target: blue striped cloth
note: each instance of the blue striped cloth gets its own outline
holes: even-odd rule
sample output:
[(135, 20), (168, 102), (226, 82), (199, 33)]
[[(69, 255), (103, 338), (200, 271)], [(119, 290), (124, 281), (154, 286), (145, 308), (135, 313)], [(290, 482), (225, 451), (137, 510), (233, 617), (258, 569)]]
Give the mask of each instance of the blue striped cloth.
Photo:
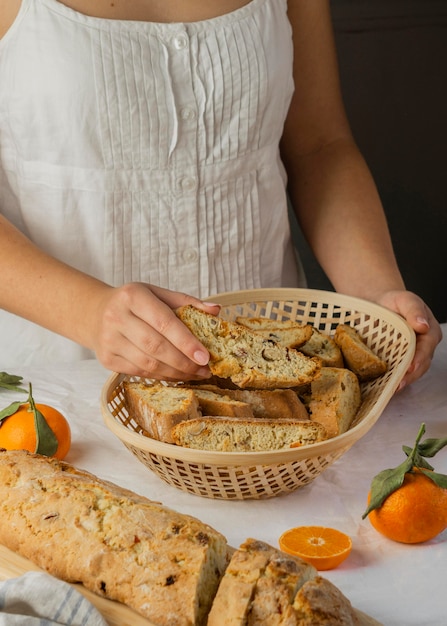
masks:
[(72, 586), (45, 573), (37, 572), (29, 572), (19, 577), (0, 582), (0, 626), (107, 626), (107, 623), (94, 606), (79, 592)]

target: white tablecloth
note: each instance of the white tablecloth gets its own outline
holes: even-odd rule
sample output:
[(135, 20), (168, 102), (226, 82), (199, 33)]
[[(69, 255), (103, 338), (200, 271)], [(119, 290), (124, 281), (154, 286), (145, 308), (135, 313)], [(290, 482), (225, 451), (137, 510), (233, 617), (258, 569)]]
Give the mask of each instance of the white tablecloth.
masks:
[[(426, 437), (447, 437), (447, 325), (443, 324), (444, 339), (436, 354), (430, 371), (419, 381), (394, 397), (373, 429), (349, 451), (313, 482), (288, 495), (262, 501), (228, 502), (203, 498), (185, 493), (168, 485), (143, 466), (105, 426), (101, 415), (99, 399), (102, 386), (110, 374), (95, 361), (29, 368), (9, 372), (21, 375), (33, 383), (33, 394), (36, 401), (53, 405), (64, 413), (71, 423), (73, 442), (67, 461), (182, 512), (196, 516), (224, 534), (231, 545), (236, 546), (250, 536), (276, 545), (280, 534), (290, 527), (308, 524), (330, 526), (349, 534), (353, 541), (353, 550), (350, 556), (339, 568), (322, 573), (347, 595), (354, 606), (388, 626), (446, 626), (447, 619), (447, 531), (425, 544), (409, 546), (388, 540), (375, 531), (367, 520), (361, 519), (372, 477), (382, 469), (397, 466), (404, 459), (402, 444), (413, 445), (421, 422), (426, 422)], [(442, 449), (432, 462), (438, 472), (447, 473), (447, 449)], [(9, 403), (14, 394), (0, 390), (1, 409)]]

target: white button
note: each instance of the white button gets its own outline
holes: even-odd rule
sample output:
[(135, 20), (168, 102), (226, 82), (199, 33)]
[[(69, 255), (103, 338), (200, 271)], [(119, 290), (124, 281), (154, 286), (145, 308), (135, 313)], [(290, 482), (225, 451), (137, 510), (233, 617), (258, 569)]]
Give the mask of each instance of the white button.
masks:
[(183, 191), (187, 192), (194, 191), (197, 187), (197, 179), (194, 177), (186, 177), (181, 180), (181, 187)]
[(175, 37), (174, 37), (173, 41), (174, 47), (178, 50), (182, 50), (188, 47), (188, 38), (186, 34), (181, 33)]
[(198, 258), (198, 251), (193, 248), (189, 248), (191, 249), (186, 249), (183, 253), (183, 257), (185, 262), (192, 262), (197, 260)]
[(192, 121), (196, 119), (196, 112), (193, 108), (189, 107), (185, 107), (180, 111), (181, 119), (186, 122), (188, 121)]

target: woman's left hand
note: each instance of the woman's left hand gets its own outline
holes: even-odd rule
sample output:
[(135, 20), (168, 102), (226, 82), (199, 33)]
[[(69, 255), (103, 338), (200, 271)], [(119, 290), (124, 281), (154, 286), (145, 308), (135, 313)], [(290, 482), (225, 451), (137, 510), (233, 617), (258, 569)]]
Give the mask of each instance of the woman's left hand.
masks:
[(419, 378), (429, 369), (436, 347), (440, 342), (442, 338), (442, 333), (440, 325), (430, 309), (420, 297), (409, 291), (400, 290), (387, 292), (377, 299), (377, 303), (401, 315), (413, 329), (416, 334), (416, 350), (412, 363), (409, 368), (399, 387), (398, 392)]

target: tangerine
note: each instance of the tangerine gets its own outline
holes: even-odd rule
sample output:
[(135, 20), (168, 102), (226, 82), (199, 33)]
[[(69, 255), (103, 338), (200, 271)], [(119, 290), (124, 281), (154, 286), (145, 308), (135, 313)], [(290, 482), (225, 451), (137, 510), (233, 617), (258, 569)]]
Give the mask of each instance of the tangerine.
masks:
[[(447, 528), (447, 489), (440, 487), (425, 474), (415, 468), (410, 472), (406, 472), (402, 486), (388, 496), (379, 508), (373, 509), (368, 515), (370, 522), (375, 529), (388, 538), (398, 542), (410, 544), (425, 542), (433, 538)], [(368, 503), (372, 494), (368, 493)]]
[(302, 526), (290, 529), (284, 532), (279, 539), (279, 547), (285, 552), (301, 558), (312, 565), (318, 570), (327, 570), (335, 568), (343, 562), (348, 556), (352, 549), (352, 542), (349, 536), (336, 529), (318, 526)]
[[(23, 403), (16, 412), (3, 420), (0, 426), (0, 446), (8, 450), (27, 450), (33, 453), (36, 451), (36, 432), (33, 412), (28, 403)], [(57, 439), (58, 443), (57, 449), (53, 456), (61, 461), (67, 454), (71, 445), (71, 430), (68, 422), (64, 416), (56, 409), (48, 405), (35, 403), (35, 407), (41, 412)]]

